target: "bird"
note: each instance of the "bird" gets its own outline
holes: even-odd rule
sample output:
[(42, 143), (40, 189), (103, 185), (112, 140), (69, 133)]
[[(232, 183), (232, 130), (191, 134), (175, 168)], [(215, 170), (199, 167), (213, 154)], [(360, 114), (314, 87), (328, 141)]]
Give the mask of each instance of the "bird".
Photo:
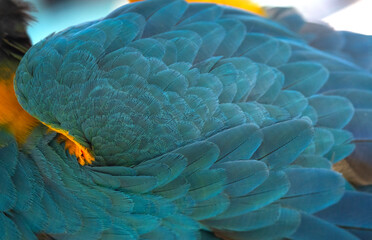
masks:
[[(12, 83), (17, 101), (27, 114), (24, 126), (17, 125), (19, 135), (8, 125), (14, 121), (1, 122), (0, 139), (1, 172), (0, 219), (1, 239), (371, 239), (372, 195), (367, 191), (369, 183), (350, 180), (344, 171), (337, 172), (337, 164), (354, 162), (368, 164), (368, 149), (359, 146), (368, 143), (370, 123), (368, 116), (371, 77), (369, 55), (361, 46), (368, 47), (369, 37), (346, 32), (337, 32), (326, 27), (305, 23), (296, 12), (286, 9), (268, 10), (265, 17), (231, 7), (207, 3), (188, 3), (182, 0), (148, 0), (124, 5), (101, 19), (81, 24), (51, 35), (31, 47), (20, 60), (14, 79), (9, 75), (1, 79)], [(0, 110), (15, 107), (2, 100)]]

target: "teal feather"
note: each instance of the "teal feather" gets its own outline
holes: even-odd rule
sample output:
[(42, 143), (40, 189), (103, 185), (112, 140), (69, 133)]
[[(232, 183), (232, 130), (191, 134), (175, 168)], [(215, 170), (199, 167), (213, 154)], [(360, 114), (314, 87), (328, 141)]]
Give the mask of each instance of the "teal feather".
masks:
[[(344, 158), (352, 153), (355, 148), (355, 146), (352, 142), (353, 137), (351, 133), (351, 132), (339, 129), (324, 128), (324, 130), (326, 130), (333, 134), (333, 138), (334, 144), (330, 150), (323, 156), (327, 157), (330, 161), (334, 162), (337, 162)], [(319, 143), (315, 143), (315, 144), (319, 144), (320, 142)]]
[(1, 168), (0, 171), (1, 181), (2, 183), (0, 188), (1, 192), (4, 196), (0, 199), (0, 210), (4, 212), (9, 210), (14, 207), (15, 203), (16, 203), (17, 195), (16, 189), (13, 183), (9, 174), (6, 170), (6, 169)]
[(263, 228), (271, 225), (275, 223), (279, 218), (281, 210), (279, 204), (272, 204), (254, 211), (234, 217), (229, 218), (225, 219), (215, 220), (210, 220), (204, 221), (208, 226), (223, 231), (235, 231), (240, 232), (253, 230)]
[(331, 162), (327, 158), (315, 155), (309, 154), (311, 155), (305, 154), (301, 154), (292, 164), (296, 166), (299, 166), (307, 168), (320, 168), (331, 169)]
[(342, 97), (334, 96), (326, 96), (316, 95), (308, 99), (309, 103), (317, 112), (318, 116), (318, 120), (317, 125), (326, 127), (337, 128), (343, 128), (351, 119), (353, 115), (354, 111), (353, 106), (348, 99)]
[(233, 217), (259, 209), (272, 203), (280, 198), (285, 195), (289, 188), (290, 184), (287, 177), (285, 173), (280, 171), (271, 171), (269, 176), (265, 182), (249, 193), (242, 197), (231, 198), (231, 202), (229, 208), (223, 213), (215, 217), (215, 219), (223, 219)]
[(264, 63), (270, 66), (278, 66), (283, 64), (287, 62), (291, 54), (291, 48), (286, 44), (273, 38), (268, 37), (267, 35), (259, 34), (247, 34), (243, 42), (240, 47), (235, 54), (237, 56), (244, 56), (249, 58), (255, 61), (255, 62)]
[[(152, 240), (161, 239), (177, 240), (177, 235), (170, 229), (163, 226), (161, 226), (159, 227), (153, 231), (149, 232), (151, 233), (143, 234), (142, 233), (141, 238), (146, 239), (150, 239), (148, 240), (154, 239)], [(113, 240), (115, 239), (117, 238), (113, 238)]]
[(303, 114), (303, 116), (307, 117), (312, 121), (313, 125), (316, 125), (318, 120), (318, 115), (316, 111), (312, 106), (308, 105), (305, 109), (302, 114)]
[(28, 225), (19, 215), (14, 215), (16, 216), (12, 216), (12, 220), (13, 220), (15, 227), (16, 225), (18, 229), (20, 234), (20, 239), (25, 239), (36, 240), (37, 238)]
[(360, 239), (346, 231), (343, 230), (331, 224), (316, 217), (302, 213), (301, 216), (301, 223), (296, 233), (292, 235), (291, 239), (301, 239), (305, 240), (316, 239), (322, 240), (331, 239), (338, 239), (353, 240)]
[(219, 20), (218, 22), (221, 26), (225, 28), (226, 34), (225, 38), (224, 39), (218, 48), (215, 53), (216, 56), (221, 56), (230, 57), (238, 48), (241, 44), (244, 39), (244, 36), (246, 31), (245, 27), (241, 22), (232, 20), (233, 19), (222, 19), (224, 20)]
[(247, 239), (264, 239), (277, 238), (278, 236), (287, 237), (291, 236), (297, 228), (300, 222), (300, 215), (297, 211), (285, 208), (281, 208), (280, 213), (279, 219), (273, 224), (269, 226), (259, 229), (251, 231), (241, 232), (226, 231), (222, 231), (223, 235), (231, 238), (240, 240)]
[(19, 231), (17, 227), (14, 223), (12, 219), (5, 215), (6, 214), (1, 213), (0, 216), (0, 229), (2, 233), (1, 239), (21, 239), (21, 236)]
[(273, 69), (263, 64), (257, 64), (258, 70), (256, 83), (249, 95), (247, 99), (249, 101), (254, 101), (258, 99), (264, 95), (276, 81), (275, 82), (276, 73)]
[[(200, 62), (193, 65), (196, 68), (202, 73), (209, 73), (216, 64), (218, 62), (222, 59), (222, 56), (214, 56), (216, 57), (212, 57)], [(218, 93), (217, 95), (219, 95)]]
[(223, 11), (224, 10), (215, 5), (207, 4), (203, 4), (202, 3), (195, 5), (191, 4), (188, 8), (183, 17), (180, 23), (180, 25), (184, 25), (195, 22), (204, 21), (214, 21), (218, 19), (221, 15)]
[(326, 92), (324, 91), (339, 89), (351, 88), (353, 89), (372, 90), (372, 75), (368, 73), (364, 72), (346, 71), (339, 71), (335, 72), (331, 72), (329, 79), (322, 88), (321, 91)]
[(172, 54), (175, 55), (176, 61), (181, 62), (188, 62), (192, 63), (195, 59), (200, 48), (200, 47), (199, 43), (186, 38), (179, 37), (174, 39), (170, 40), (175, 45), (177, 54), (173, 54), (175, 53), (173, 51)]
[(334, 145), (335, 144), (334, 135), (329, 130), (322, 128), (315, 128), (314, 131), (314, 136), (313, 141), (307, 148), (304, 152), (304, 154), (311, 154), (318, 155), (322, 156), (329, 152)]
[(185, 25), (180, 25), (177, 29), (193, 31), (199, 34), (202, 38), (203, 42), (196, 57), (195, 62), (199, 62), (208, 58), (212, 56), (215, 52), (223, 40), (225, 36), (225, 31), (223, 27), (216, 23), (206, 22), (195, 22), (197, 23), (192, 23)]
[(338, 174), (332, 171), (324, 169), (308, 168), (310, 169), (302, 168), (294, 168), (285, 170), (291, 185), (285, 196), (281, 198), (280, 202), (285, 206), (296, 209), (299, 209), (305, 212), (313, 213), (325, 208), (332, 204), (337, 202), (342, 196), (344, 192), (344, 179)]
[[(224, 16), (227, 17), (232, 17), (238, 19), (243, 23), (245, 24), (247, 29), (251, 32), (260, 33), (264, 33), (273, 36), (278, 36), (278, 35), (282, 37), (294, 38), (296, 37), (294, 33), (279, 24), (275, 22), (270, 21), (267, 19), (258, 17), (258, 16), (248, 14), (244, 11), (243, 14), (234, 14), (235, 9), (229, 9), (224, 12)], [(239, 13), (243, 13), (241, 12), (239, 11)], [(232, 14), (230, 12), (231, 10)]]
[(324, 94), (331, 95), (335, 95), (344, 97), (351, 101), (355, 109), (371, 109), (372, 107), (371, 103), (372, 97), (372, 92), (368, 90), (363, 89), (337, 89), (339, 90), (334, 90), (328, 91)]
[(199, 142), (185, 146), (176, 150), (176, 152), (181, 154), (187, 158), (188, 160), (186, 169), (183, 171), (183, 175), (189, 176), (200, 170), (209, 169), (218, 158), (220, 151), (217, 145), (211, 142), (205, 141), (203, 142)]
[[(218, 160), (219, 163), (226, 162), (234, 160), (243, 159), (249, 159), (251, 156), (261, 144), (261, 139), (262, 135), (255, 124), (248, 124), (229, 129), (217, 134), (207, 140), (214, 143), (219, 147), (220, 153)], [(249, 138), (246, 137), (249, 136)]]
[(140, 51), (144, 57), (148, 57), (163, 58), (165, 50), (162, 44), (156, 40), (152, 39), (141, 39), (127, 45), (129, 49), (130, 48), (134, 48)]
[[(225, 194), (224, 195), (223, 193), (209, 199), (203, 201), (199, 201), (196, 205), (191, 208), (193, 212), (189, 215), (194, 219), (200, 221), (202, 220), (211, 218), (216, 216), (222, 213), (229, 207), (230, 203), (229, 197)], [(208, 223), (205, 224), (209, 225)]]
[(146, 28), (145, 26), (143, 37), (151, 36), (160, 33), (167, 31), (177, 23), (183, 15), (187, 8), (187, 4), (185, 2), (181, 1), (175, 1), (158, 10), (147, 19), (146, 24)]
[(157, 187), (157, 188), (153, 190), (153, 193), (168, 199), (173, 200), (178, 199), (185, 196), (188, 192), (190, 187), (190, 185), (185, 178), (181, 177), (180, 177), (162, 187)]
[(263, 131), (264, 134), (263, 143), (257, 150), (253, 157), (254, 158), (265, 162), (271, 169), (275, 169), (282, 168), (289, 164), (297, 158), (311, 141), (313, 136), (313, 131), (310, 126), (309, 122), (305, 120), (292, 120), (286, 122), (280, 123), (264, 128)]
[(361, 69), (360, 68), (354, 64), (342, 59), (326, 53), (318, 51), (314, 49), (308, 48), (304, 48), (306, 49), (301, 49), (294, 51), (289, 60), (289, 62), (302, 61), (315, 61), (321, 64), (327, 68), (328, 70), (335, 71), (339, 71), (343, 70), (354, 71)]
[(149, 176), (154, 176), (157, 180), (157, 187), (161, 187), (170, 182), (179, 176), (184, 170), (187, 164), (187, 160), (182, 155), (174, 154), (169, 154), (160, 158), (147, 161), (140, 164), (134, 167), (138, 175)]
[(201, 239), (204, 240), (219, 240), (219, 238), (217, 238), (214, 234), (207, 231), (203, 231), (202, 229), (201, 234)]
[(283, 74), (280, 71), (273, 69), (272, 68), (274, 81), (273, 83), (269, 88), (257, 101), (261, 103), (263, 103), (270, 104), (274, 102), (280, 93), (282, 89), (282, 87), (284, 83), (284, 78)]
[(156, 178), (152, 176), (125, 176), (113, 177), (109, 175), (105, 174), (97, 173), (91, 175), (93, 182), (99, 186), (108, 187), (114, 189), (126, 189), (131, 192), (140, 192), (142, 193), (147, 192), (155, 188), (157, 183)]
[(293, 118), (297, 117), (302, 115), (302, 113), (306, 108), (308, 104), (308, 102), (306, 98), (299, 92), (290, 90), (285, 90), (281, 92), (273, 103), (273, 104), (278, 106), (287, 111), (291, 116)]
[(322, 65), (311, 62), (295, 62), (297, 63), (292, 63), (281, 66), (279, 69), (285, 76), (285, 83), (283, 87), (285, 89), (295, 90), (301, 92), (305, 96), (310, 96), (317, 93), (327, 81), (329, 74), (328, 70), (324, 67)]
[(371, 236), (372, 232), (371, 230), (372, 224), (370, 216), (372, 210), (370, 204), (371, 197), (370, 194), (353, 191), (346, 191), (344, 196), (339, 202), (332, 206), (316, 214), (316, 216), (345, 229), (350, 231), (354, 235), (361, 239), (367, 239)]
[(269, 117), (265, 122), (263, 125), (264, 126), (270, 125), (274, 123), (285, 121), (290, 119), (290, 113), (285, 109), (278, 106), (266, 104), (262, 105), (266, 110), (269, 115)]
[(189, 194), (192, 198), (199, 201), (206, 200), (217, 195), (223, 191), (226, 180), (225, 173), (224, 169), (217, 169), (213, 170), (202, 170), (195, 173), (187, 178), (190, 185)]
[(200, 234), (198, 231), (194, 231), (198, 229), (199, 229), (199, 224), (190, 218), (183, 215), (174, 215), (165, 219), (164, 224), (164, 226), (170, 229), (176, 234), (178, 240), (180, 238), (191, 239), (198, 239), (200, 238)]
[(225, 169), (227, 178), (226, 181), (225, 192), (231, 197), (236, 197), (243, 196), (247, 194), (260, 185), (268, 178), (269, 172), (265, 163), (257, 161), (252, 160), (250, 161), (232, 161), (214, 165), (215, 168), (221, 168)]

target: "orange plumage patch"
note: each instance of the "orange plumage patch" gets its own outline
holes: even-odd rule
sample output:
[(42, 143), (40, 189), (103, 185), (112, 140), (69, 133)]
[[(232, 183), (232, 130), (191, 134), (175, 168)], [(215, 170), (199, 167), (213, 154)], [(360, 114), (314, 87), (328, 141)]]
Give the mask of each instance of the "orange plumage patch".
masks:
[(70, 155), (75, 155), (77, 158), (80, 165), (90, 164), (95, 160), (94, 157), (90, 151), (85, 147), (84, 147), (75, 140), (73, 136), (70, 135), (68, 131), (62, 129), (58, 129), (54, 128), (47, 124), (43, 123), (45, 125), (51, 130), (57, 132), (61, 134), (59, 137), (59, 141), (64, 142), (65, 142), (65, 149), (69, 151)]
[[(185, 0), (188, 2), (210, 3), (212, 3), (224, 5), (232, 7), (238, 8), (255, 13), (262, 16), (266, 16), (264, 9), (257, 4), (249, 0)], [(134, 2), (143, 1), (141, 0), (130, 0), (128, 1), (132, 3)]]
[(13, 84), (14, 73), (10, 69), (2, 67), (0, 70), (2, 78), (0, 80), (0, 124), (6, 127), (15, 137), (18, 143), (23, 144), (34, 127), (38, 125), (39, 121), (26, 112), (20, 105), (17, 100), (14, 89)]

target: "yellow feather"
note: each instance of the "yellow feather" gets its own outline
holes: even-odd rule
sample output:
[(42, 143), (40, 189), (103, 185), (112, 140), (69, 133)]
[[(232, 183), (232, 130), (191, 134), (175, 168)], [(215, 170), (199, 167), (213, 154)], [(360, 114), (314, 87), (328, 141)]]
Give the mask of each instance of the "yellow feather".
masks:
[(18, 143), (23, 144), (31, 132), (33, 128), (39, 124), (40, 122), (25, 111), (20, 105), (17, 100), (14, 89), (13, 84), (14, 73), (10, 69), (2, 67), (4, 68), (0, 68), (1, 76), (4, 76), (0, 80), (0, 125), (5, 126), (15, 137)]
[[(243, 10), (255, 13), (262, 16), (266, 16), (265, 10), (257, 4), (249, 0), (185, 0), (188, 2), (210, 3), (212, 3), (224, 5), (232, 7), (239, 8)], [(141, 0), (130, 0), (128, 1), (132, 3), (134, 2), (143, 1)]]
[(80, 165), (91, 164), (95, 159), (93, 155), (90, 150), (85, 147), (84, 147), (79, 143), (76, 141), (74, 137), (70, 135), (68, 131), (61, 129), (54, 128), (51, 126), (45, 123), (42, 124), (46, 125), (50, 130), (60, 133), (59, 140), (65, 142), (65, 149), (69, 151), (70, 155), (75, 155), (78, 159), (78, 163), (79, 161)]

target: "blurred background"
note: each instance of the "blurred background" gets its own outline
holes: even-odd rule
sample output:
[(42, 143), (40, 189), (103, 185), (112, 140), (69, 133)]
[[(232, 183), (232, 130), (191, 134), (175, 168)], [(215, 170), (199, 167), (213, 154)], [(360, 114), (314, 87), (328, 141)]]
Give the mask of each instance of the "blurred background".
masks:
[[(34, 44), (50, 34), (64, 29), (70, 26), (84, 22), (97, 19), (106, 15), (121, 5), (128, 3), (128, 0), (27, 0), (35, 6), (35, 11), (31, 14), (38, 20), (29, 26), (28, 31)], [(266, 6), (295, 7), (302, 13), (307, 20), (314, 22), (318, 22), (322, 21), (327, 23), (337, 30), (344, 30), (356, 32), (369, 35), (372, 35), (372, 28), (370, 24), (372, 21), (372, 0), (279, 0), (253, 0), (261, 6)]]

